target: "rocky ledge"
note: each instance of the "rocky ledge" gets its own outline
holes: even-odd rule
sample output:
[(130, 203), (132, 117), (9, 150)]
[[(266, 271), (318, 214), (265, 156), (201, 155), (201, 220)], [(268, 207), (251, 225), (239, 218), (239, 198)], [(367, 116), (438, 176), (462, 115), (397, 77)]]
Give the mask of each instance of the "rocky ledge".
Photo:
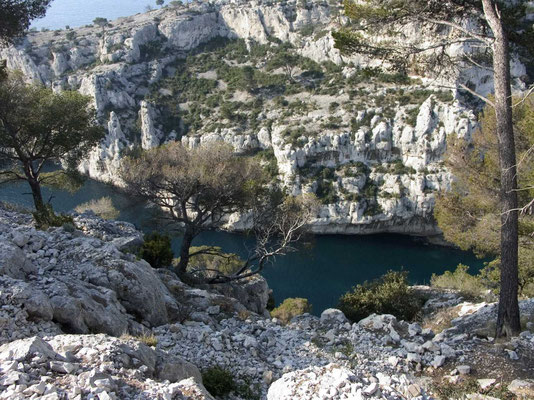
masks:
[[(258, 279), (233, 286), (204, 289), (190, 287), (179, 280), (170, 270), (155, 270), (128, 251), (140, 243), (141, 235), (128, 223), (104, 221), (88, 214), (74, 216), (75, 225), (41, 231), (34, 229), (30, 216), (0, 208), (0, 399), (44, 398), (51, 399), (213, 399), (202, 385), (201, 371), (216, 366), (229, 370), (239, 386), (248, 389), (232, 398), (293, 399), (437, 399), (436, 382), (459, 386), (478, 377), (478, 393), (470, 397), (493, 395), (499, 389), (522, 398), (533, 398), (534, 383), (528, 380), (534, 368), (534, 340), (532, 321), (520, 336), (506, 343), (495, 343), (486, 324), (494, 319), (495, 304), (467, 304), (454, 292), (435, 296), (426, 304), (429, 316), (424, 324), (403, 322), (390, 315), (373, 315), (352, 325), (338, 309), (325, 310), (319, 318), (308, 314), (296, 317), (286, 326), (269, 317), (265, 310), (268, 288), (264, 280)], [(532, 299), (521, 302), (522, 315), (527, 320), (534, 321), (534, 303)], [(442, 314), (447, 314), (447, 329), (434, 332), (430, 327), (436, 328)]]

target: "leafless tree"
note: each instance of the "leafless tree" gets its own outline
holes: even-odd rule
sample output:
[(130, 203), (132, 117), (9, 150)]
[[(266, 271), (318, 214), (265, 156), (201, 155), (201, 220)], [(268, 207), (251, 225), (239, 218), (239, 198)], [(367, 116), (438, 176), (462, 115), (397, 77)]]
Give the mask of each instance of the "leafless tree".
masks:
[(215, 274), (207, 283), (224, 283), (250, 277), (260, 273), (268, 262), (273, 261), (276, 257), (285, 255), (296, 250), (295, 244), (299, 242), (306, 231), (306, 228), (316, 214), (318, 206), (317, 199), (312, 195), (303, 195), (296, 197), (287, 197), (281, 203), (273, 202), (257, 202), (252, 213), (253, 225), (252, 229), (256, 242), (251, 254), (241, 267), (231, 274), (224, 274), (219, 271), (211, 271)]
[(192, 149), (182, 146), (178, 141), (164, 146), (146, 151), (138, 159), (126, 158), (122, 164), (120, 174), (130, 192), (145, 199), (154, 205), (163, 209), (167, 218), (183, 227), (183, 236), (177, 273), (181, 274), (185, 273), (191, 255), (189, 251), (193, 240), (202, 231), (217, 227), (225, 217), (236, 212), (246, 211), (263, 184), (263, 172), (261, 166), (251, 158), (237, 157), (230, 146), (220, 143), (207, 144)]

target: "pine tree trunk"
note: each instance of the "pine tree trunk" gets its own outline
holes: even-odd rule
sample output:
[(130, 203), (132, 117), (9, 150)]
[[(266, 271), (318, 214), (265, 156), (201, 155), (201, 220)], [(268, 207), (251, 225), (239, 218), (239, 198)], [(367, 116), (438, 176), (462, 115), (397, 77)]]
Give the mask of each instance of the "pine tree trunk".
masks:
[(180, 260), (176, 268), (177, 273), (180, 277), (186, 273), (186, 269), (189, 261), (190, 255), (189, 257), (190, 249), (191, 245), (195, 235), (191, 227), (186, 227), (182, 241), (181, 245), (180, 256)]
[(35, 207), (37, 212), (40, 213), (46, 213), (47, 211), (46, 207), (43, 200), (40, 185), (38, 181), (34, 179), (29, 179), (28, 182), (30, 186), (31, 189)]
[(30, 161), (23, 161), (23, 168), (26, 178), (31, 189), (35, 208), (37, 212), (43, 215), (46, 215), (48, 211), (43, 200), (42, 195), (38, 174), (35, 173), (33, 169)]
[(483, 0), (484, 12), (495, 37), (493, 48), (493, 53), (495, 96), (495, 109), (497, 125), (497, 134), (499, 146), (499, 157), (501, 173), (501, 275), (500, 292), (496, 333), (497, 337), (505, 336), (510, 337), (516, 335), (520, 332), (520, 321), (518, 301), (518, 219), (517, 178), (516, 159), (512, 115), (509, 43), (494, 1), (490, 0)]

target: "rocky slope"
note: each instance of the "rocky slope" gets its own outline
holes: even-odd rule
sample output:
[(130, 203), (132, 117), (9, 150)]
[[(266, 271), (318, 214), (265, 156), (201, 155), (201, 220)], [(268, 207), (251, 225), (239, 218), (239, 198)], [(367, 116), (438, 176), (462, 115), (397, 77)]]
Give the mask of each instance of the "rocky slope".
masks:
[[(103, 27), (89, 26), (73, 30), (33, 33), (16, 45), (0, 51), (10, 68), (22, 70), (27, 77), (59, 90), (74, 89), (92, 97), (101, 122), (108, 128), (108, 136), (79, 167), (94, 178), (118, 183), (117, 170), (121, 157), (142, 148), (147, 149), (170, 140), (181, 140), (191, 147), (208, 140), (225, 140), (243, 154), (259, 153), (274, 178), (278, 179), (293, 193), (316, 192), (324, 204), (312, 228), (319, 233), (366, 233), (390, 231), (418, 234), (437, 233), (432, 217), (435, 190), (448, 189), (452, 178), (441, 162), (450, 135), (468, 137), (476, 123), (474, 114), (459, 92), (439, 89), (438, 84), (454, 84), (458, 76), (447, 76), (448, 81), (430, 81), (423, 77), (413, 79), (384, 72), (379, 61), (357, 56), (343, 58), (334, 47), (330, 32), (347, 22), (339, 6), (318, 0), (277, 2), (265, 1), (240, 1), (198, 2), (172, 6), (114, 21)], [(492, 78), (486, 71), (469, 68), (460, 73), (480, 92), (491, 90)], [(425, 32), (419, 27), (406, 27), (406, 40), (412, 41), (447, 35), (448, 31)], [(524, 66), (514, 60), (512, 68), (518, 90), (525, 86), (521, 80), (526, 74)], [(455, 46), (448, 51), (454, 56), (466, 50)], [(241, 225), (237, 222), (229, 227), (239, 229)]]
[[(0, 208), (0, 399), (42, 398), (47, 399), (213, 399), (203, 386), (199, 370), (217, 366), (230, 371), (237, 383), (235, 398), (290, 399), (435, 399), (436, 382), (461, 387), (467, 379), (484, 378), (478, 389), (468, 385), (468, 390), (488, 394), (504, 390), (529, 397), (534, 391), (534, 383), (527, 379), (534, 369), (534, 338), (532, 321), (521, 335), (510, 342), (495, 344), (486, 327), (495, 317), (495, 304), (467, 304), (453, 293), (433, 294), (426, 307), (431, 311), (447, 309), (451, 326), (437, 334), (419, 324), (400, 321), (390, 315), (373, 315), (352, 325), (339, 310), (325, 310), (320, 318), (307, 314), (294, 318), (286, 327), (265, 314), (267, 287), (262, 279), (244, 283), (241, 287), (201, 289), (187, 286), (170, 271), (155, 271), (146, 262), (137, 260), (126, 250), (138, 244), (140, 235), (127, 223), (107, 222), (87, 214), (74, 217), (77, 229), (67, 226), (43, 232), (34, 229), (30, 217)], [(521, 303), (523, 319), (534, 321), (534, 303), (532, 299)]]

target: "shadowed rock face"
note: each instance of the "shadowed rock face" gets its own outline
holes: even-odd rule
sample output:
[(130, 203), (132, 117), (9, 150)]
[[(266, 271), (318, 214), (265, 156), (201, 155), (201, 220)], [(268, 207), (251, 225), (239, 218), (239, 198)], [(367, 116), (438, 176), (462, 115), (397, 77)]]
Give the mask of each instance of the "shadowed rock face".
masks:
[[(274, 154), (281, 182), (294, 196), (304, 192), (320, 193), (325, 202), (312, 226), (315, 233), (361, 234), (383, 232), (430, 235), (439, 233), (432, 218), (435, 192), (450, 189), (452, 177), (442, 164), (448, 137), (454, 135), (469, 139), (476, 124), (475, 114), (455, 90), (444, 97), (442, 86), (455, 86), (460, 77), (482, 93), (488, 93), (492, 86), (492, 76), (482, 69), (468, 67), (443, 79), (434, 80), (433, 71), (422, 71), (433, 82), (428, 86), (418, 79), (407, 82), (381, 82), (369, 76), (362, 82), (353, 79), (363, 67), (382, 67), (381, 61), (358, 56), (341, 57), (329, 32), (346, 21), (340, 8), (321, 1), (309, 0), (304, 7), (298, 0), (281, 3), (240, 1), (190, 4), (166, 8), (113, 21), (105, 28), (90, 26), (68, 31), (32, 33), (14, 47), (0, 50), (0, 55), (7, 59), (9, 68), (19, 69), (30, 79), (42, 82), (56, 90), (73, 89), (92, 97), (101, 122), (108, 128), (108, 135), (80, 165), (80, 170), (97, 179), (120, 184), (117, 172), (123, 155), (133, 148), (149, 149), (169, 141), (180, 140), (187, 146), (196, 146), (203, 142), (216, 140), (228, 142), (241, 154), (266, 150)], [(162, 99), (178, 99), (184, 87), (173, 87), (166, 78), (174, 77), (178, 62), (195, 50), (208, 55), (212, 50), (199, 47), (217, 38), (242, 39), (249, 53), (242, 59), (232, 59), (229, 54), (223, 54), (224, 62), (233, 67), (248, 66), (271, 77), (284, 75), (283, 68), (267, 71), (266, 66), (273, 55), (253, 56), (251, 50), (260, 45), (273, 49), (279, 46), (276, 42), (292, 44), (291, 51), (321, 65), (324, 76), (320, 82), (306, 74), (306, 67), (296, 66), (293, 79), (303, 87), (286, 93), (264, 88), (249, 93), (243, 90), (227, 91), (228, 83), (213, 70), (191, 67), (186, 80), (202, 77), (218, 82), (212, 94), (223, 97), (207, 104), (207, 100), (178, 102), (179, 116), (173, 119)], [(405, 26), (406, 42), (437, 40), (450, 31), (428, 32), (421, 26)], [(225, 120), (221, 102), (243, 104), (240, 112), (249, 122)], [(525, 66), (514, 60), (511, 67), (516, 89), (524, 89)], [(227, 229), (240, 230), (247, 228), (246, 217), (235, 216), (227, 224)], [(281, 96), (290, 103), (301, 102), (307, 106), (301, 112), (274, 100)], [(195, 129), (187, 129), (187, 118), (200, 107)], [(333, 171), (326, 181), (317, 176), (322, 167)], [(465, 51), (463, 47), (451, 46), (449, 53), (453, 57)], [(253, 113), (253, 100), (263, 99), (258, 115)], [(327, 62), (340, 66), (340, 72), (334, 72)], [(299, 127), (303, 136), (290, 135)], [(370, 189), (377, 186), (376, 196)], [(356, 167), (362, 163), (366, 170)]]

